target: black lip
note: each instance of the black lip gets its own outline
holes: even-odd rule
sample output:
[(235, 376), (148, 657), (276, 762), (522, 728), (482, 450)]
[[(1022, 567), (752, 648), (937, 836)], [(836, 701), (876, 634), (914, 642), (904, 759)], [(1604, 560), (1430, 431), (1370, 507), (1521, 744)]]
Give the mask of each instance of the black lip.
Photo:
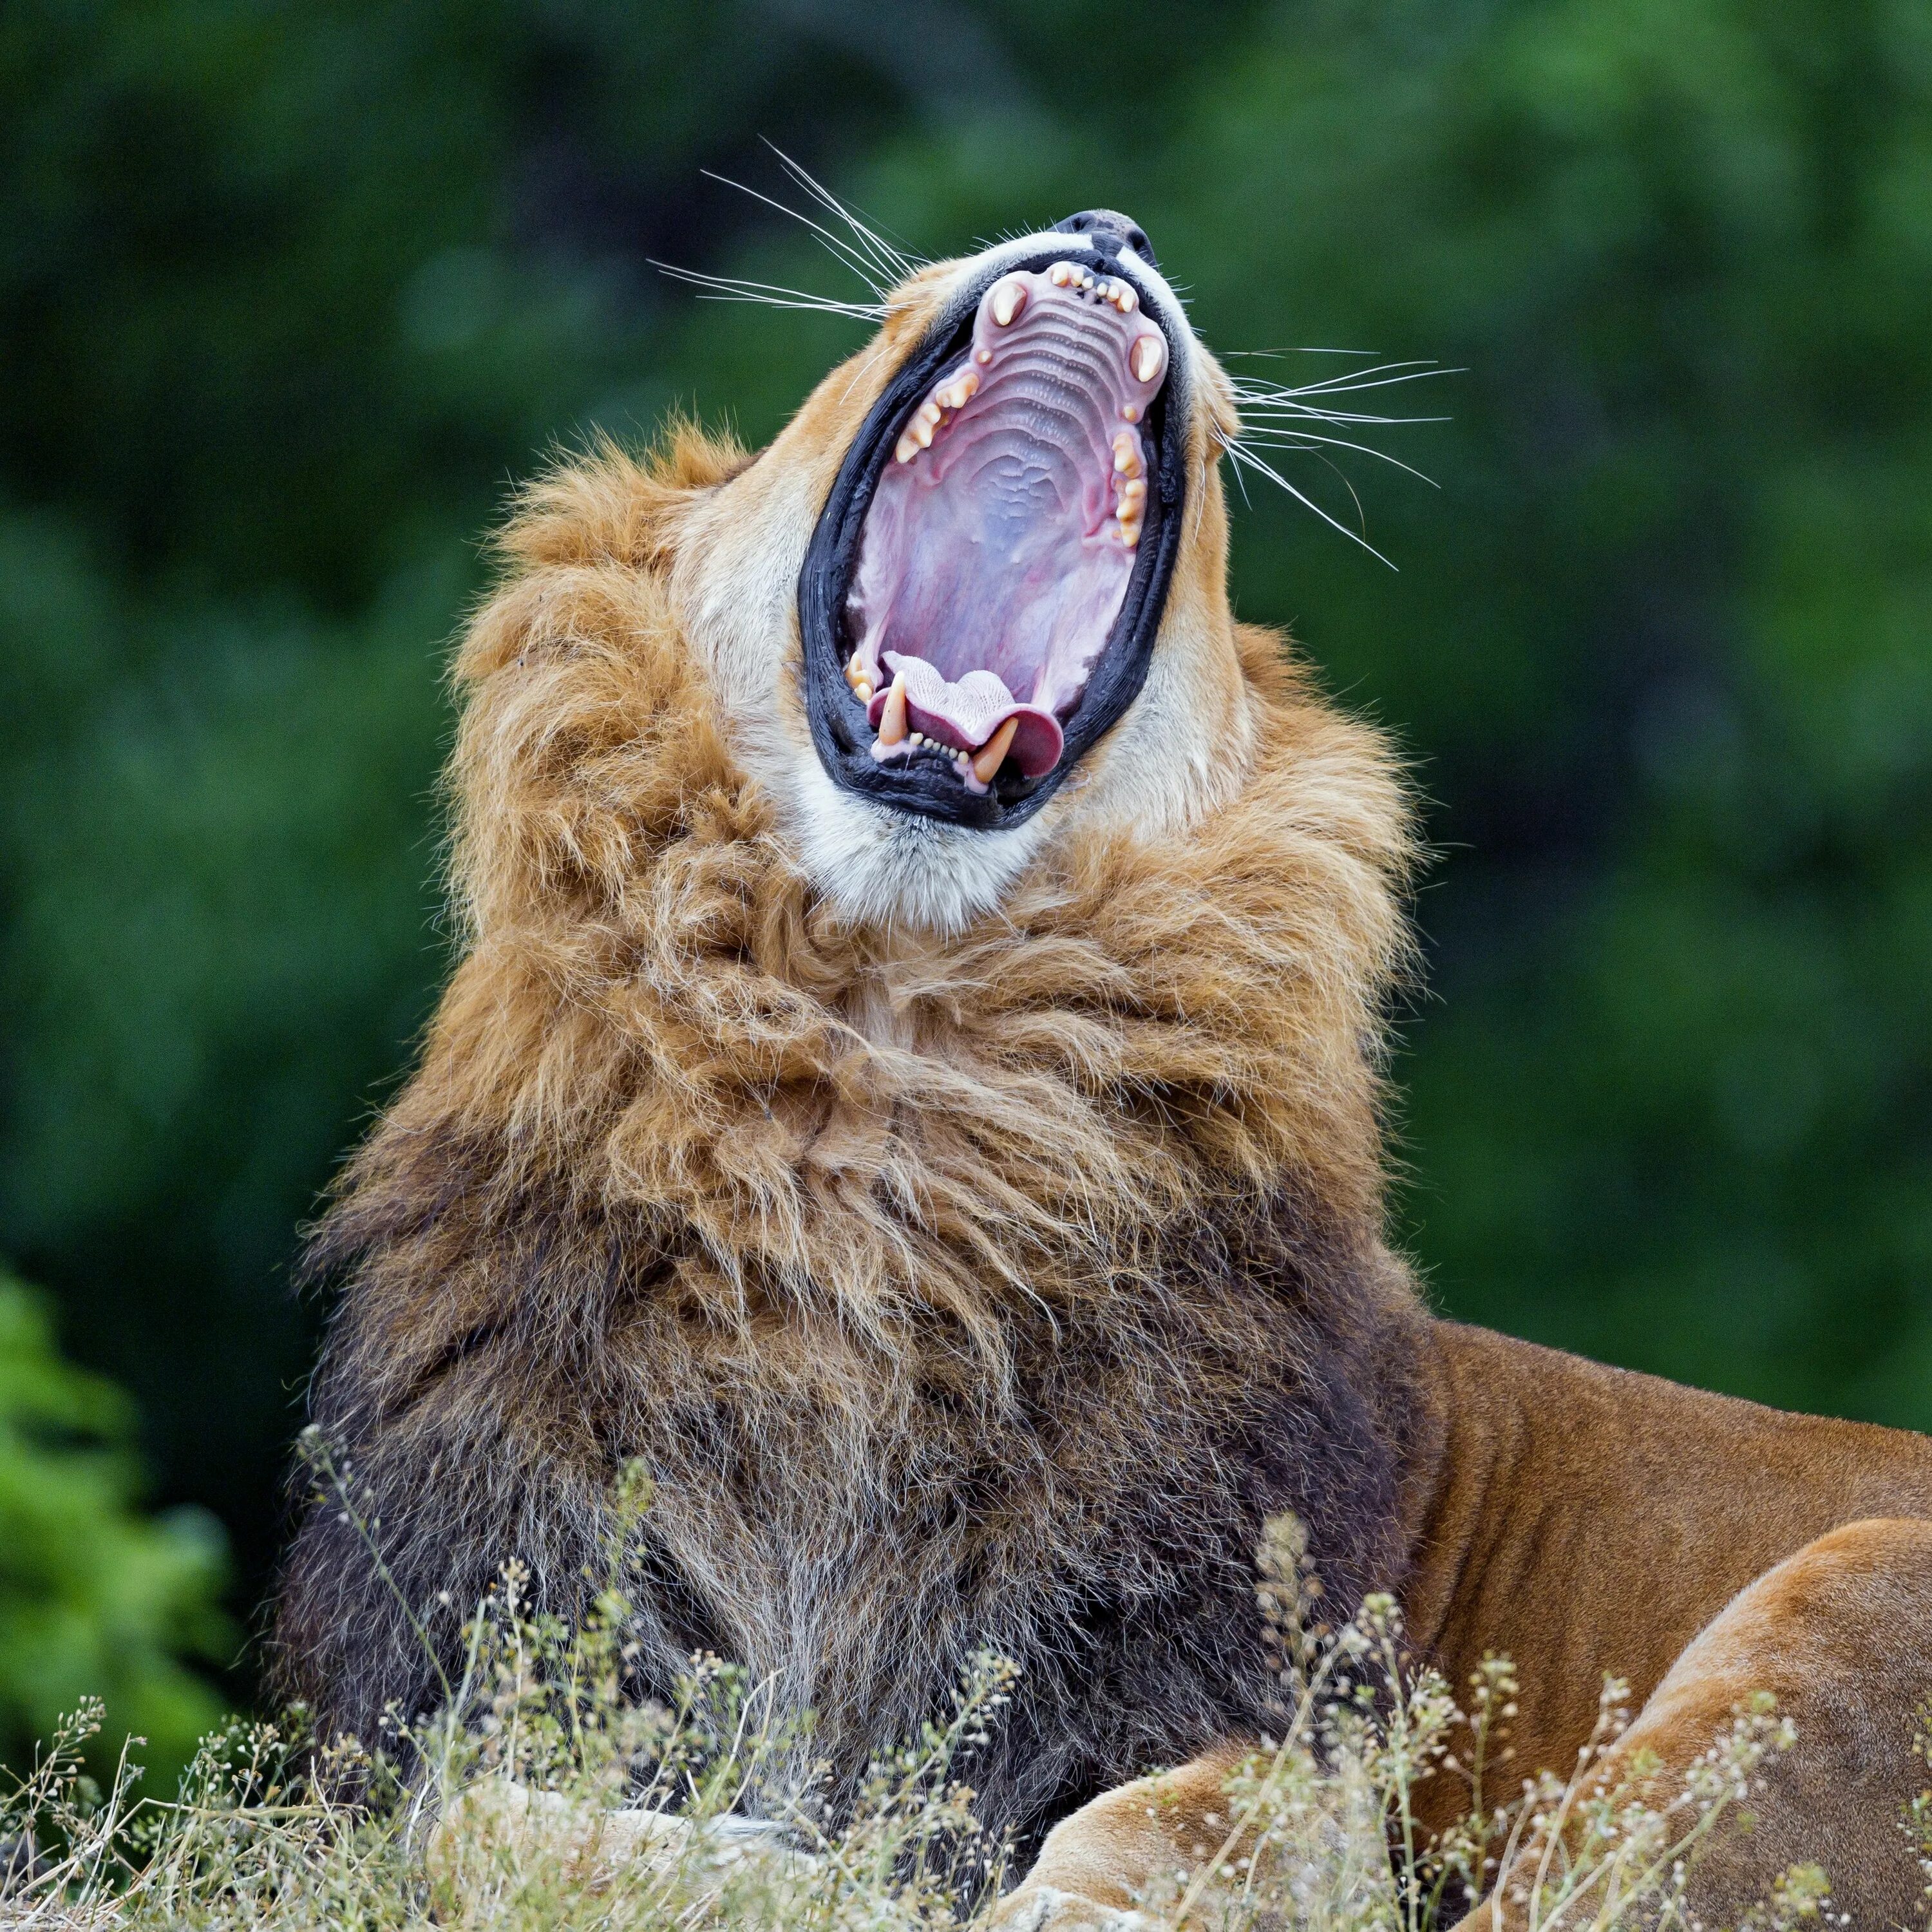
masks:
[[(1185, 494), (1186, 365), (1174, 322), (1130, 268), (1090, 248), (1064, 246), (998, 264), (959, 292), (888, 384), (850, 445), (815, 529), (800, 575), (798, 594), (805, 698), (814, 746), (826, 772), (842, 788), (902, 810), (982, 830), (1012, 829), (1039, 809), (1138, 694), (1147, 674), (1178, 551)], [(1042, 270), (1064, 260), (1132, 284), (1144, 312), (1168, 338), (1169, 378), (1150, 407), (1144, 428), (1154, 447), (1142, 536), (1124, 603), (1088, 683), (1064, 722), (1065, 748), (1052, 771), (1029, 779), (1008, 770), (980, 796), (968, 793), (955, 772), (935, 760), (898, 760), (883, 766), (871, 755), (872, 735), (847, 685), (843, 670), (854, 646), (846, 621), (847, 596), (872, 493), (904, 424), (942, 370), (966, 345), (980, 298), (994, 280), (1016, 269)]]

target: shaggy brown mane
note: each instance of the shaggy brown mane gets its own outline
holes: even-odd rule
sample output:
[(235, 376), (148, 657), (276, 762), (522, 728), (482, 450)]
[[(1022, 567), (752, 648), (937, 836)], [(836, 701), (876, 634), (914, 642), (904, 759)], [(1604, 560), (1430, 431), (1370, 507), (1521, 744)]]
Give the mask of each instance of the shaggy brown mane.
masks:
[(533, 490), (503, 540), (514, 574), (473, 626), (456, 668), (466, 703), (454, 764), (455, 895), (470, 940), (412, 1084), (350, 1176), (352, 1198), (427, 1132), (498, 1136), (517, 1176), (562, 1177), (610, 1205), (671, 1216), (698, 1234), (716, 1270), (718, 1313), (742, 1322), (758, 1297), (833, 1298), (848, 1319), (876, 1327), (910, 1299), (941, 1307), (997, 1348), (1001, 1290), (1058, 1300), (1126, 1287), (1090, 1270), (1130, 1230), (1210, 1192), (1274, 1188), (1286, 1176), (1337, 1219), (1372, 1235), (1381, 1204), (1376, 1061), (1382, 1004), (1406, 944), (1396, 892), (1411, 857), (1408, 812), (1384, 749), (1372, 734), (1313, 701), (1273, 634), (1244, 629), (1244, 670), (1268, 704), (1263, 753), (1238, 802), (1189, 840), (1150, 844), (1123, 834), (1081, 840), (1014, 895), (1003, 914), (958, 941), (855, 930), (815, 900), (722, 741), (705, 682), (649, 568), (684, 492), (733, 473), (740, 453), (687, 430), (649, 466), (609, 452)]
[[(532, 489), (504, 538), (508, 579), (472, 624), (456, 667), (464, 712), (452, 766), (454, 887), (467, 943), (412, 1082), (350, 1167), (313, 1255), (317, 1273), (354, 1276), (314, 1400), (371, 1486), (396, 1575), (428, 1595), (449, 1581), (448, 1518), (499, 1562), (511, 1546), (567, 1598), (615, 1461), (646, 1448), (661, 1474), (654, 1532), (668, 1569), (666, 1656), (701, 1635), (731, 1654), (771, 1660), (748, 1576), (820, 1565), (842, 1534), (928, 1628), (900, 1629), (897, 1610), (846, 1607), (850, 1658), (815, 1658), (812, 1696), (857, 1739), (918, 1716), (974, 1630), (999, 1629), (1016, 1654), (1069, 1641), (1017, 1627), (1024, 1593), (1097, 1572), (1064, 1538), (1214, 1546), (1190, 1574), (1169, 1554), (1135, 1590), (1214, 1588), (1237, 1605), (1159, 1708), (1187, 1735), (1142, 1735), (1132, 1716), (1012, 1773), (1012, 1815), (1034, 1816), (1047, 1792), (1213, 1733), (1259, 1666), (1221, 1655), (1247, 1640), (1249, 1552), (1270, 1508), (1297, 1507), (1331, 1551), (1330, 1580), (1358, 1589), (1390, 1556), (1397, 1417), (1369, 1392), (1414, 1306), (1406, 1276), (1382, 1248), (1377, 1070), (1383, 1005), (1406, 945), (1398, 896), (1412, 853), (1406, 802), (1381, 741), (1318, 704), (1271, 633), (1244, 629), (1240, 659), (1264, 719), (1253, 767), (1234, 803), (1181, 840), (1072, 836), (988, 917), (956, 940), (855, 927), (814, 896), (723, 738), (710, 688), (670, 603), (665, 561), (683, 506), (742, 459), (687, 429), (648, 464), (607, 451)], [(298, 1545), (281, 1628), (290, 1681), (345, 1718), (420, 1678), (404, 1665), (346, 1690), (347, 1646), (391, 1612)], [(916, 1466), (986, 1516), (938, 1568), (880, 1500)], [(1172, 1523), (1132, 1515), (1150, 1467), (1176, 1470)], [(1260, 1466), (1234, 1438), (1268, 1425)], [(1052, 1519), (1080, 1498), (1077, 1531)]]

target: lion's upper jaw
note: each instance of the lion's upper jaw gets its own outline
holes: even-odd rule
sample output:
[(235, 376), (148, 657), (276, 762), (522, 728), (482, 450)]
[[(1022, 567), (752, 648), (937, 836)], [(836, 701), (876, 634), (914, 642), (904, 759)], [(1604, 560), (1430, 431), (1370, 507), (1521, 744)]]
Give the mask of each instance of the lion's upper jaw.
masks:
[(959, 279), (1025, 256), (1052, 237), (1029, 237), (910, 284), (884, 340), (828, 376), (788, 428), (755, 463), (690, 506), (679, 522), (671, 592), (680, 621), (713, 683), (733, 750), (776, 805), (784, 834), (814, 888), (850, 920), (878, 926), (956, 935), (1001, 904), (1052, 842), (1081, 827), (1118, 830), (1154, 839), (1177, 837), (1239, 790), (1255, 747), (1256, 720), (1240, 667), (1224, 592), (1227, 533), (1211, 436), (1212, 412), (1225, 410), (1225, 382), (1210, 357), (1188, 336), (1175, 388), (1193, 399), (1186, 436), (1192, 499), (1188, 524), (1144, 687), (1125, 716), (1039, 814), (1011, 830), (979, 830), (924, 818), (862, 796), (835, 781), (815, 751), (801, 697), (798, 583), (817, 518), (854, 430), (878, 396), (892, 361)]

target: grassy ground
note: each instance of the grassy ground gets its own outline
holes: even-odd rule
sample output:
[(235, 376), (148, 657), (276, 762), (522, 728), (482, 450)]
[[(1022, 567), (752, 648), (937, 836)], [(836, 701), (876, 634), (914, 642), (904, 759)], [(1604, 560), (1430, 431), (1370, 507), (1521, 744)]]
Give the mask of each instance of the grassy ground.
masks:
[[(621, 1694), (630, 1613), (616, 1561), (593, 1616), (575, 1632), (527, 1612), (514, 1566), (472, 1621), (464, 1669), (439, 1716), (401, 1733), (314, 1748), (301, 1724), (236, 1723), (208, 1739), (174, 1798), (142, 1794), (130, 1770), (94, 1783), (82, 1768), (98, 1709), (80, 1712), (0, 1810), (0, 1922), (59, 1928), (460, 1927), (658, 1932), (754, 1925), (790, 1932), (913, 1932), (984, 1919), (1010, 1874), (1006, 1847), (985, 1840), (970, 1808), (972, 1751), (1000, 1719), (1014, 1673), (989, 1658), (962, 1684), (952, 1718), (878, 1760), (855, 1804), (833, 1818), (808, 1772), (808, 1734), (777, 1720), (764, 1688), (712, 1659), (698, 1658), (670, 1704), (637, 1706)], [(1281, 1734), (1230, 1780), (1225, 1841), (1197, 1865), (1159, 1874), (1142, 1902), (1148, 1925), (1260, 1932), (1288, 1924), (1331, 1932), (1414, 1932), (1508, 1871), (1542, 1932), (1634, 1924), (1690, 1928), (1683, 1888), (1703, 1847), (1747, 1812), (1754, 1770), (1792, 1735), (1768, 1702), (1739, 1711), (1684, 1788), (1659, 1795), (1637, 1764), (1612, 1773), (1604, 1759), (1624, 1720), (1622, 1687), (1606, 1684), (1594, 1750), (1570, 1780), (1523, 1777), (1508, 1750), (1516, 1682), (1502, 1658), (1460, 1689), (1407, 1662), (1394, 1603), (1376, 1598), (1342, 1630), (1322, 1630), (1293, 1524), (1280, 1525), (1262, 1556), (1258, 1586), (1279, 1654)], [(1824, 1874), (1808, 1867), (1789, 1872), (1748, 1924), (1765, 1929), (1833, 1921)], [(1467, 1790), (1466, 1815), (1450, 1832), (1425, 1840), (1411, 1817), (1420, 1785), (1445, 1778)], [(1932, 1877), (1932, 1798), (1905, 1821)]]

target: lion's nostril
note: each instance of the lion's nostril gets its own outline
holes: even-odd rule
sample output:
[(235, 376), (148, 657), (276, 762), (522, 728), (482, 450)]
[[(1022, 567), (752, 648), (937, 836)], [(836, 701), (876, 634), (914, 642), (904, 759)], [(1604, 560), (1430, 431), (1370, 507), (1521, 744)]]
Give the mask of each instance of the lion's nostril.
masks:
[(1109, 209), (1090, 209), (1076, 213), (1054, 224), (1054, 231), (1086, 237), (1099, 252), (1109, 256), (1116, 256), (1124, 247), (1130, 249), (1150, 266), (1159, 266), (1145, 231), (1125, 214)]

